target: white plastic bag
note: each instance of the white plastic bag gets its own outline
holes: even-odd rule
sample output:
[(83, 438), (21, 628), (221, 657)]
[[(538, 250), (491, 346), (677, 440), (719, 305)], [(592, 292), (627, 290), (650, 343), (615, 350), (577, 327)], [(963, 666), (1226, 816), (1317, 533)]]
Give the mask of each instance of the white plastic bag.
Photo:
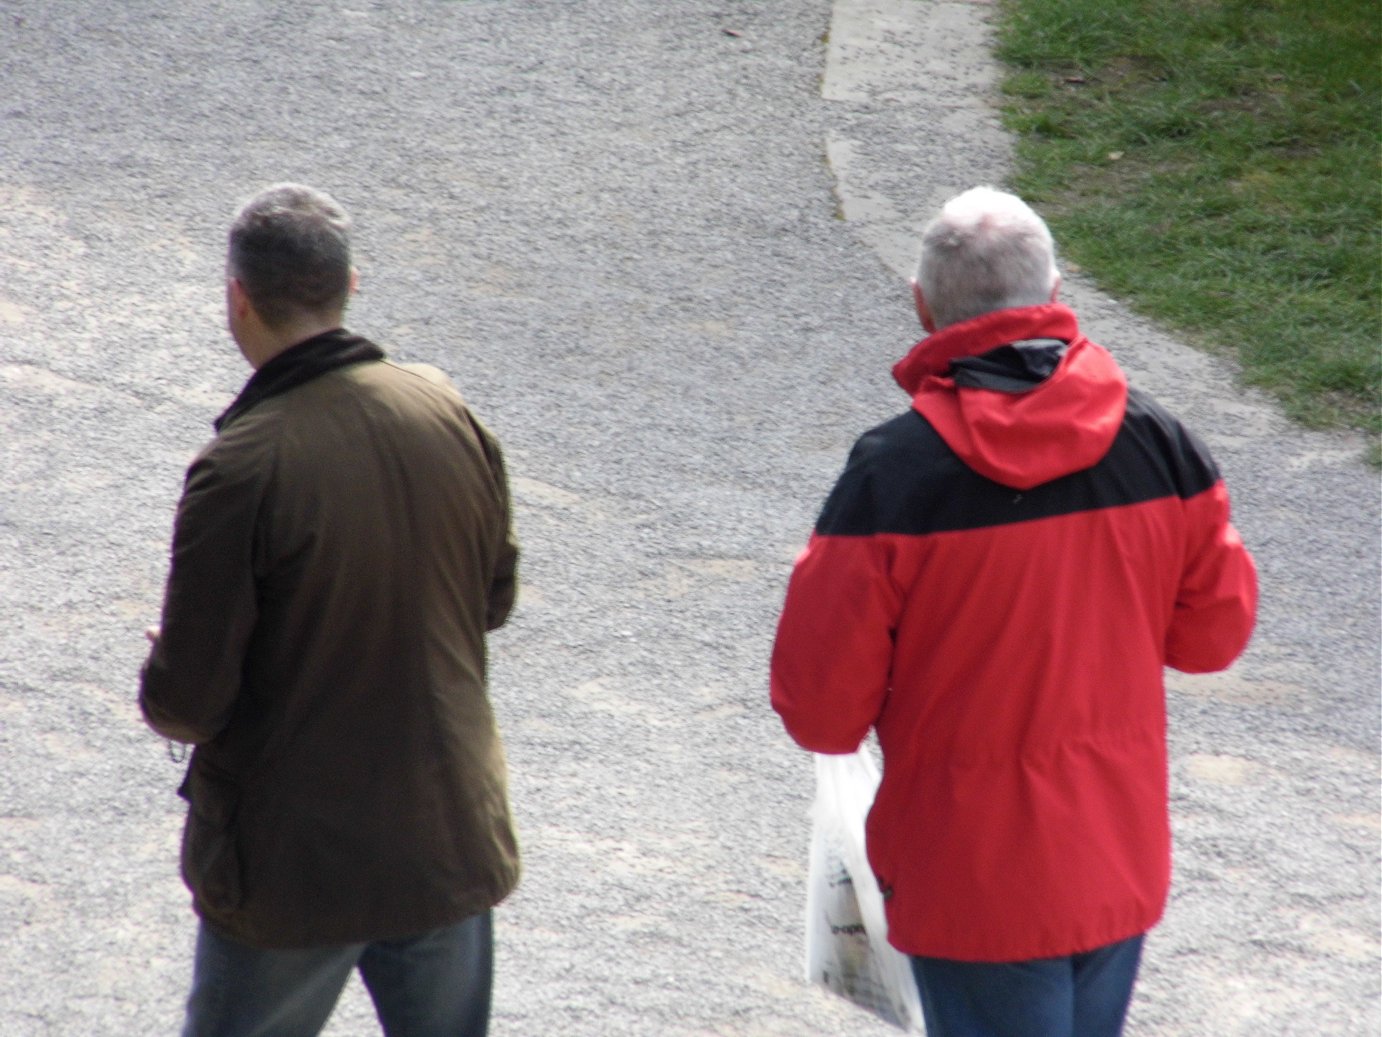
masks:
[(904, 1030), (924, 1031), (919, 998), (908, 958), (889, 944), (882, 896), (866, 857), (864, 824), (880, 780), (879, 768), (864, 746), (851, 755), (815, 755), (816, 786), (808, 880), (806, 932), (806, 971), (808, 981), (820, 984)]

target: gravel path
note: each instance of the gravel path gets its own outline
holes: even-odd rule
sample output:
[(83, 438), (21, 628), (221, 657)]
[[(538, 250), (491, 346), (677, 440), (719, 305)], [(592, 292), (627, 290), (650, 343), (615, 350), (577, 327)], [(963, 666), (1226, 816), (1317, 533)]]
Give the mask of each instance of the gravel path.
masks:
[[(247, 373), (221, 327), (223, 229), (236, 202), (273, 179), (302, 179), (333, 191), (355, 214), (363, 284), (350, 323), (401, 356), (448, 369), (506, 445), (526, 550), (521, 609), (494, 641), (493, 693), (507, 739), (527, 873), (502, 912), (494, 1033), (516, 1037), (877, 1036), (894, 1032), (800, 981), (800, 936), (811, 770), (766, 706), (765, 661), (787, 571), (854, 436), (905, 405), (887, 370), (916, 336), (902, 280), (918, 225), (954, 189), (1003, 178), (1009, 147), (992, 114), (982, 3), (900, 0), (606, 0), (402, 0), (283, 5), (234, 0), (128, 0), (105, 5), (0, 0), (0, 1034), (15, 1037), (173, 1034), (187, 980), (192, 921), (176, 871), (179, 772), (132, 706), (144, 626), (157, 615), (172, 511), (184, 466)], [(1136, 319), (1075, 277), (1069, 293), (1090, 334), (1208, 438), (1234, 490), (1237, 522), (1260, 560), (1265, 594), (1258, 638), (1230, 674), (1171, 680), (1178, 880), (1166, 921), (1152, 937), (1128, 1036), (1378, 1033), (1378, 486), (1355, 438), (1297, 431), (1225, 369)], [(352, 986), (328, 1032), (334, 1037), (375, 1033), (364, 994)]]

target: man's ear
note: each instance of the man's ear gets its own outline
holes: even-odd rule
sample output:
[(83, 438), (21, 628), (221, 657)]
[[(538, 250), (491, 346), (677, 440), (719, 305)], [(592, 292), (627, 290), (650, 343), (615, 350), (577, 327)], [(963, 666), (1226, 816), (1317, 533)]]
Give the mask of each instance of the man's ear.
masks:
[(1054, 303), (1058, 301), (1059, 292), (1061, 287), (1062, 281), (1060, 274), (1056, 273), (1053, 281), (1050, 298), (1050, 302)]
[(918, 281), (914, 278), (910, 281), (914, 304), (918, 318), (924, 330), (933, 334), (936, 330), (934, 318), (926, 302)]
[(236, 318), (242, 319), (253, 311), (253, 306), (241, 282), (236, 277), (227, 277), (227, 304)]
[(359, 286), (359, 273), (358, 269), (352, 266), (350, 272), (348, 292), (348, 296), (357, 293)]

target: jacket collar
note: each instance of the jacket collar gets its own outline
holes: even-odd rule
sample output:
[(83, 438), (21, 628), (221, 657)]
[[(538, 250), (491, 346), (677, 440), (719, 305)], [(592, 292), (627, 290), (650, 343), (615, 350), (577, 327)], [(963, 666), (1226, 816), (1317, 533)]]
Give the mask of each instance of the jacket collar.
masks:
[(367, 340), (351, 334), (344, 329), (336, 329), (312, 337), (287, 349), (270, 360), (251, 376), (233, 403), (212, 423), (217, 432), (266, 399), (301, 385), (333, 370), (361, 362), (382, 360), (385, 355), (381, 349)]
[(1095, 465), (1107, 453), (1121, 426), (1127, 402), (1127, 380), (1110, 354), (1080, 333), (1072, 310), (1055, 303), (1040, 306), (1002, 310), (946, 328), (919, 343), (894, 369), (895, 378), (912, 395), (913, 409), (925, 418), (962, 462), (979, 474), (1003, 486), (1024, 490)]
[(893, 368), (892, 373), (898, 384), (910, 395), (915, 395), (927, 377), (947, 375), (951, 360), (978, 355), (1000, 346), (1026, 339), (1047, 338), (1070, 342), (1079, 336), (1078, 322), (1073, 311), (1061, 303), (1049, 303), (1044, 305), (999, 310), (943, 328), (917, 343)]

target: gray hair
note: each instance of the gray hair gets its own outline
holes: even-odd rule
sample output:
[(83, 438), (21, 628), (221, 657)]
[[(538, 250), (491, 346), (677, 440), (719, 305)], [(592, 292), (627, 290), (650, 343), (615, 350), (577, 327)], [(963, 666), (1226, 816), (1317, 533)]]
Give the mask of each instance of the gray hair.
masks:
[(256, 312), (270, 327), (279, 327), (300, 317), (338, 314), (344, 309), (350, 290), (351, 262), (349, 239), (350, 219), (342, 207), (328, 194), (300, 184), (282, 183), (266, 188), (242, 206), (230, 227), (227, 263), (228, 273), (240, 282)]
[(938, 329), (1004, 308), (1042, 304), (1049, 301), (1058, 279), (1052, 236), (1044, 221), (1018, 196), (989, 187), (976, 187), (952, 198), (924, 229), (916, 280)]

